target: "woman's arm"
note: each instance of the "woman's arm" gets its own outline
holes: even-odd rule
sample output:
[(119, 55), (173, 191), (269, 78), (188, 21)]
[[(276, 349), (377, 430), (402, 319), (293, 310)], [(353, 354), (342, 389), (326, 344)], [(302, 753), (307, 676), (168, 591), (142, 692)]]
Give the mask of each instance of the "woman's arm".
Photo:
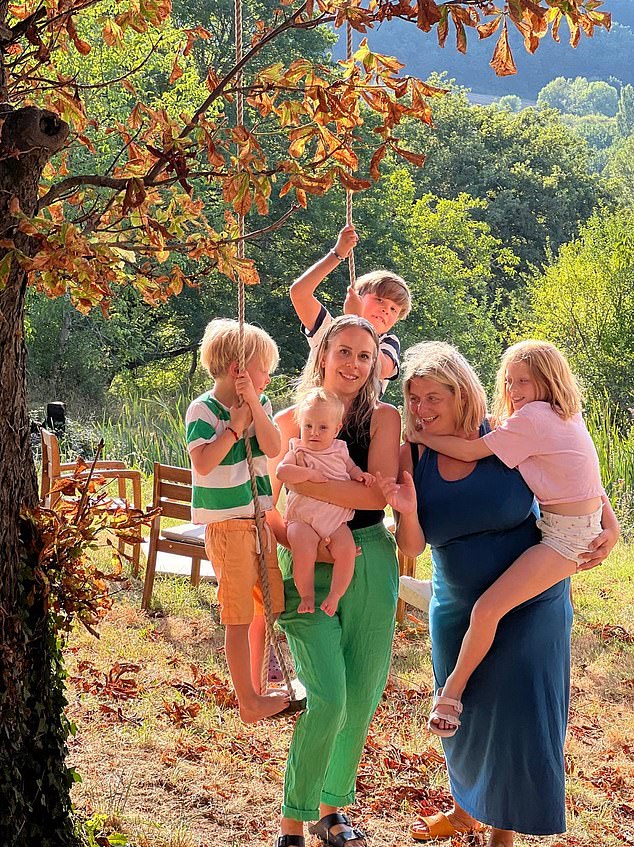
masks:
[[(392, 405), (380, 403), (373, 413), (370, 430), (370, 445), (368, 459), (368, 472), (375, 476), (379, 473), (386, 477), (395, 477), (398, 469), (398, 451), (401, 423), (399, 413)], [(318, 500), (357, 510), (377, 510), (385, 508), (386, 500), (379, 486), (375, 484), (369, 487), (360, 486), (358, 482), (351, 481), (332, 481), (324, 483), (304, 483), (290, 486), (294, 491)]]
[(413, 470), (411, 458), (410, 446), (407, 442), (400, 447), (399, 464), (399, 479), (378, 477), (378, 481), (388, 502), (393, 507), (396, 523), (396, 538), (399, 549), (407, 556), (415, 559), (424, 549), (427, 544), (418, 519), (417, 508), (417, 496), (412, 476)]
[(282, 486), (282, 482), (277, 478), (277, 469), (289, 451), (289, 445), (290, 439), (299, 435), (299, 429), (294, 418), (294, 407), (290, 407), (276, 414), (274, 420), (280, 433), (280, 438), (281, 442), (280, 451), (277, 456), (269, 457), (267, 463), (272, 489), (273, 502), (276, 507), (277, 505)]
[(589, 570), (602, 563), (609, 554), (617, 542), (620, 535), (620, 526), (607, 495), (602, 495), (603, 507), (602, 518), (601, 522), (603, 531), (594, 539), (590, 546), (592, 548), (591, 552), (582, 555), (583, 563), (579, 565), (579, 570)]

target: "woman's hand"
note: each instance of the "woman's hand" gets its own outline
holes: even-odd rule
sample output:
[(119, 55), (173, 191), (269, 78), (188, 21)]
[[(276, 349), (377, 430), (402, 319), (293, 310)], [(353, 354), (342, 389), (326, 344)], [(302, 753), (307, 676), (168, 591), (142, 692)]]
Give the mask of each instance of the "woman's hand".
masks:
[(376, 478), (377, 482), (387, 502), (393, 509), (401, 514), (408, 514), (415, 513), (417, 509), (417, 502), (416, 491), (412, 477), (409, 472), (403, 471), (403, 482), (399, 485), (394, 477), (383, 477), (381, 473), (377, 471)]
[(607, 557), (617, 543), (620, 533), (618, 527), (610, 524), (591, 542), (590, 546), (591, 552), (582, 555), (583, 562), (577, 565), (577, 571), (582, 571), (589, 570), (601, 564)]

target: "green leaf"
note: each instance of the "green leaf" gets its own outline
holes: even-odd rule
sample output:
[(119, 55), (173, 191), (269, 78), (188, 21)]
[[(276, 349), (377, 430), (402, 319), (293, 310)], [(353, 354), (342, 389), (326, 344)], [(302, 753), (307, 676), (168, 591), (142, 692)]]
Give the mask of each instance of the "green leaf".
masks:
[(13, 255), (13, 251), (11, 251), (6, 253), (0, 261), (0, 290), (3, 290), (6, 286), (8, 282), (10, 274)]

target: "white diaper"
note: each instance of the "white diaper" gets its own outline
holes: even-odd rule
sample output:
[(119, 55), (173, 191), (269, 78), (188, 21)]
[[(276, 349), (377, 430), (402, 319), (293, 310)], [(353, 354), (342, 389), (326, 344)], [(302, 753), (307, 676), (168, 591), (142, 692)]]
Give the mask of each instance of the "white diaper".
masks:
[(603, 505), (593, 513), (581, 516), (567, 516), (545, 511), (541, 513), (541, 519), (537, 521), (537, 526), (542, 532), (542, 543), (556, 551), (566, 558), (581, 564), (581, 555), (589, 551), (589, 545), (602, 531), (601, 521)]

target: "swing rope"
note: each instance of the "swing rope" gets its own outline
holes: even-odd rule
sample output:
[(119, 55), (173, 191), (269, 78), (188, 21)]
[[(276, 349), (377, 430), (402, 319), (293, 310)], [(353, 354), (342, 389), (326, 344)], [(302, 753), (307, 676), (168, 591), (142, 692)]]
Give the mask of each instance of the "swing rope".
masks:
[[(265, 552), (270, 536), (261, 507), (258, 492), (250, 440), (245, 430), (243, 437), (254, 505), (254, 511), (258, 542), (257, 546), (259, 574), (263, 600), (265, 623), (264, 661), (262, 666), (261, 681), (262, 691), (266, 690), (268, 679), (268, 657), (272, 648), (278, 661), (291, 702), (296, 700), (289, 670), (275, 634), (268, 574), (265, 557)], [(238, 284), (239, 360), (240, 372), (246, 370), (244, 334), (245, 312), (245, 282), (239, 279)], [(243, 56), (242, 34), (243, 30), (241, 0), (235, 0), (235, 57), (237, 66), (241, 63)], [(244, 127), (244, 97), (242, 88), (243, 76), (241, 69), (236, 77), (236, 118), (238, 127)], [(245, 219), (243, 213), (238, 213), (238, 240), (236, 252), (239, 259), (243, 259), (245, 255), (244, 237), (245, 233)], [(352, 189), (346, 188), (346, 225), (352, 225)], [(348, 22), (346, 34), (346, 50), (348, 61), (353, 57), (352, 28)], [(354, 285), (356, 277), (354, 253), (351, 249), (348, 259), (350, 286)]]
[[(261, 690), (265, 692), (268, 682), (268, 658), (272, 647), (278, 661), (290, 699), (296, 699), (287, 665), (275, 635), (268, 572), (266, 565), (265, 552), (269, 543), (274, 543), (265, 521), (258, 494), (250, 439), (246, 429), (243, 436), (254, 504), (254, 511), (257, 535), (257, 544), (259, 575), (262, 593), (265, 622), (265, 634), (264, 657), (261, 673)], [(245, 283), (239, 279), (238, 284), (239, 361), (239, 369), (243, 373), (246, 365), (245, 358), (244, 328), (245, 318)], [(235, 43), (236, 65), (240, 63), (243, 57), (242, 34), (242, 10), (240, 0), (235, 0)], [(242, 70), (236, 77), (236, 117), (238, 127), (244, 126), (244, 98), (242, 88)], [(244, 215), (240, 213), (238, 217), (238, 231), (237, 256), (243, 260), (245, 253), (244, 243), (245, 227)]]
[[(353, 224), (352, 207), (352, 190), (346, 187), (346, 225), (349, 226)], [(346, 56), (349, 62), (353, 56), (352, 27), (348, 21), (346, 31)], [(349, 271), (350, 287), (354, 286), (356, 275), (354, 254), (354, 250), (351, 250), (348, 257), (348, 267)]]

